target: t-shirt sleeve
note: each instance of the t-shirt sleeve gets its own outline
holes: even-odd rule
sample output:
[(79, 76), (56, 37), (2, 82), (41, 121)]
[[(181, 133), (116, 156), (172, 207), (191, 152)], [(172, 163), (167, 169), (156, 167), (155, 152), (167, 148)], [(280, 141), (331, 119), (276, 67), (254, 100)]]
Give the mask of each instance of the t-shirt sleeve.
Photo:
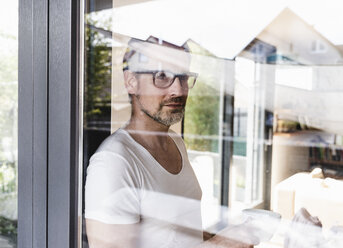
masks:
[(135, 174), (134, 168), (128, 163), (126, 159), (119, 155), (110, 152), (102, 151), (103, 152), (98, 152), (91, 157), (87, 173), (85, 189), (85, 218), (93, 219), (108, 224), (131, 224), (139, 222), (140, 218), (140, 207), (139, 184)]

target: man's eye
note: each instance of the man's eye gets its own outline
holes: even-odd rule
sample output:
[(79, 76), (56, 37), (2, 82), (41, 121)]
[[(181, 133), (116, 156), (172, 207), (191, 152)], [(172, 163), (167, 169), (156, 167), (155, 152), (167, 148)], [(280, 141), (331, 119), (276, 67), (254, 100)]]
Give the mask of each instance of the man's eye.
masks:
[(164, 72), (160, 72), (156, 74), (156, 76), (158, 79), (162, 79), (166, 78), (166, 74)]
[(173, 75), (170, 74), (165, 72), (158, 72), (155, 77), (157, 78), (155, 79), (162, 80), (170, 80), (170, 78), (173, 78)]
[(189, 76), (185, 74), (181, 75), (180, 74), (179, 79), (184, 82), (188, 80)]

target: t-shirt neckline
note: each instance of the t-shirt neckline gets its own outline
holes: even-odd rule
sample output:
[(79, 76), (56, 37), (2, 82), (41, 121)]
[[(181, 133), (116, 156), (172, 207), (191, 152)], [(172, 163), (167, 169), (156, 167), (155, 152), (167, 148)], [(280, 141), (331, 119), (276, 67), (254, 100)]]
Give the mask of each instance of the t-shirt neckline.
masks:
[(123, 128), (119, 128), (118, 130), (122, 132), (129, 137), (129, 138), (134, 144), (142, 149), (154, 162), (160, 169), (169, 175), (174, 176), (178, 176), (183, 172), (184, 168), (184, 157), (176, 140), (171, 136), (169, 131), (168, 130), (168, 135), (173, 141), (176, 146), (179, 153), (181, 157), (181, 168), (179, 172), (175, 174), (170, 172), (163, 167), (152, 155), (146, 148), (139, 143), (130, 135), (128, 131)]

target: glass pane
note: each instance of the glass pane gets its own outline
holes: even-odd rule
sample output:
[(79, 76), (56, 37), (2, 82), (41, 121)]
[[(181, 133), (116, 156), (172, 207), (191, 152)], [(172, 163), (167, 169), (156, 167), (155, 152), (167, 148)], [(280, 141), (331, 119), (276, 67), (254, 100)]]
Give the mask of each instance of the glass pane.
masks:
[[(343, 38), (335, 27), (343, 21), (338, 9), (343, 7), (342, 3), (332, 1), (324, 6), (310, 1), (255, 1), (163, 0), (107, 1), (87, 0), (85, 11), (83, 154), (83, 247), (102, 247), (105, 243), (127, 247), (246, 247), (259, 247), (342, 247), (343, 217), (340, 210), (343, 206), (342, 190), (343, 186), (343, 147), (342, 114)], [(195, 85), (191, 89), (184, 79), (190, 76), (196, 77)]]
[(0, 14), (0, 247), (16, 247), (17, 233), (17, 153), (18, 149), (17, 143), (18, 131), (17, 127), (18, 109), (18, 78), (17, 73), (18, 69), (17, 65), (18, 61), (18, 1), (9, 1), (1, 3)]

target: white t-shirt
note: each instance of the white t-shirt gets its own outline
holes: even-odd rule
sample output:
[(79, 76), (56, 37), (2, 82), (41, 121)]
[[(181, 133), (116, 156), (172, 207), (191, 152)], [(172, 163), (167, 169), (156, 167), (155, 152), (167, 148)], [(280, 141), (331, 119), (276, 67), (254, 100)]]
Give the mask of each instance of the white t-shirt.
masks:
[(192, 247), (202, 242), (201, 201), (202, 192), (193, 170), (189, 162), (186, 149), (180, 136), (172, 132), (168, 134), (174, 141), (182, 157), (182, 170), (177, 174), (172, 174), (163, 168), (145, 148), (138, 143), (123, 129), (119, 129), (105, 140), (91, 158), (87, 173), (85, 192), (85, 218), (93, 219), (108, 224), (127, 224), (140, 223), (140, 230), (138, 234), (140, 248), (161, 248)]

